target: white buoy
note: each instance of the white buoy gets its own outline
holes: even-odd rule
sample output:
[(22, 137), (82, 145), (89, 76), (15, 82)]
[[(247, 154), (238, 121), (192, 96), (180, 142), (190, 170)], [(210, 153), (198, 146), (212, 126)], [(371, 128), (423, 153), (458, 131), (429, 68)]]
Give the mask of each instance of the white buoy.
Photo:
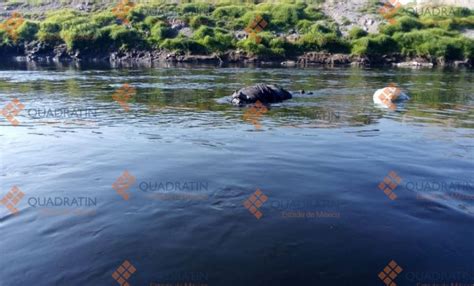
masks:
[(404, 93), (401, 89), (393, 85), (380, 89), (379, 89), (374, 93), (373, 98), (374, 103), (378, 105), (386, 108), (395, 109), (396, 107), (395, 103), (410, 99), (408, 95)]

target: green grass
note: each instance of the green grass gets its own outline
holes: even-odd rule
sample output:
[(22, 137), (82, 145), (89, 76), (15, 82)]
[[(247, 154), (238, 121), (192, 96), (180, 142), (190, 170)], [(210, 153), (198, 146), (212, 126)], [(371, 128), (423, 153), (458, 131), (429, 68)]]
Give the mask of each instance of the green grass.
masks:
[[(148, 0), (148, 4), (137, 4), (127, 16), (128, 24), (122, 22), (112, 12), (112, 7), (88, 14), (66, 9), (49, 13), (40, 21), (28, 19), (14, 31), (15, 38), (4, 28), (0, 28), (0, 46), (12, 46), (35, 40), (55, 44), (65, 43), (69, 50), (94, 51), (141, 49), (164, 49), (204, 54), (217, 53), (239, 49), (251, 54), (270, 57), (293, 57), (309, 51), (323, 51), (333, 53), (349, 53), (362, 56), (377, 56), (398, 53), (409, 57), (422, 56), (434, 58), (443, 57), (448, 60), (473, 59), (473, 40), (463, 37), (460, 32), (467, 28), (474, 29), (474, 11), (462, 9), (454, 15), (448, 16), (419, 15), (409, 10), (400, 9), (395, 16), (396, 23), (392, 25), (382, 25), (379, 34), (369, 34), (360, 28), (352, 28), (347, 36), (343, 37), (336, 22), (326, 16), (319, 8), (319, 1), (285, 0), (277, 2), (264, 2), (235, 0), (197, 1), (177, 5), (166, 3), (162, 0)], [(242, 32), (259, 15), (266, 23), (265, 28), (254, 37), (239, 40), (234, 36), (238, 32)], [(184, 22), (192, 31), (192, 36), (187, 36), (172, 29), (170, 19)], [(295, 29), (300, 35), (299, 39), (294, 42), (287, 41), (285, 36)], [(28, 1), (37, 5), (42, 1)], [(8, 0), (9, 4), (14, 5), (15, 1)], [(370, 5), (371, 9), (375, 7), (375, 2)]]

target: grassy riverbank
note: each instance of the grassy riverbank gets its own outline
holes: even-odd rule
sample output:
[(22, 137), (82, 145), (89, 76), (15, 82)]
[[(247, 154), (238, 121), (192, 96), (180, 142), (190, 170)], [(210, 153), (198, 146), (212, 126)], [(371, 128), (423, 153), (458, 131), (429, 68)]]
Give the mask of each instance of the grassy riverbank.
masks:
[[(436, 16), (428, 14), (419, 15), (412, 9), (398, 9), (389, 22), (380, 17), (384, 22), (380, 25), (378, 33), (368, 34), (363, 28), (352, 26), (347, 33), (341, 34), (341, 25), (325, 14), (318, 3), (311, 4), (287, 1), (275, 3), (259, 3), (219, 2), (211, 4), (203, 2), (182, 4), (116, 4), (105, 6), (99, 10), (87, 12), (74, 10), (74, 7), (64, 7), (41, 16), (32, 12), (18, 15), (19, 20), (12, 25), (7, 23), (0, 27), (0, 50), (16, 48), (35, 41), (54, 47), (63, 44), (67, 47), (68, 52), (79, 52), (83, 54), (105, 53), (113, 51), (142, 50), (158, 50), (175, 51), (193, 54), (220, 54), (230, 51), (240, 50), (246, 54), (268, 58), (293, 58), (306, 52), (321, 51), (332, 53), (350, 54), (357, 56), (378, 57), (396, 55), (408, 58), (422, 57), (430, 61), (474, 60), (474, 40), (461, 35), (463, 30), (474, 28), (474, 10), (459, 8), (449, 8), (451, 12)], [(375, 4), (365, 13), (377, 13), (379, 5)], [(251, 28), (258, 23), (261, 27)], [(11, 11), (17, 8), (12, 4)]]

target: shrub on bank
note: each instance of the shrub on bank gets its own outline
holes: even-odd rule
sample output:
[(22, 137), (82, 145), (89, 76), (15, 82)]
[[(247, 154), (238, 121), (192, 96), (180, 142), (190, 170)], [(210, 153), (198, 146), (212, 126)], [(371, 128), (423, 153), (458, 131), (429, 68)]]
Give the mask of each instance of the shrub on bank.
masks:
[(6, 31), (2, 29), (0, 29), (0, 47), (9, 45), (10, 44), (10, 40)]
[(320, 40), (319, 44), (322, 51), (326, 51), (330, 53), (342, 53), (346, 54), (351, 52), (351, 47), (350, 43), (346, 40), (335, 34), (331, 33), (323, 36)]
[(112, 25), (107, 27), (100, 32), (106, 33), (105, 39), (109, 38), (114, 46), (122, 50), (127, 50), (133, 48), (142, 48), (146, 47), (145, 43), (143, 39), (143, 35), (139, 31), (134, 28), (130, 28), (123, 25)]
[(406, 56), (422, 56), (443, 57), (448, 60), (461, 60), (465, 57), (472, 57), (472, 40), (460, 37), (458, 33), (454, 32), (450, 32), (437, 28), (433, 29), (414, 31), (407, 33), (396, 33), (393, 37), (399, 44), (401, 48), (401, 53)]
[(147, 16), (144, 20), (142, 25), (148, 29), (150, 29), (155, 25), (160, 22), (163, 22), (163, 19), (161, 17), (155, 16)]
[(311, 27), (314, 23), (315, 22), (305, 19), (303, 19), (298, 22), (296, 26), (296, 30), (297, 32), (302, 34), (307, 33), (310, 31)]
[(164, 40), (160, 45), (160, 48), (169, 50), (174, 51), (182, 51), (191, 52), (197, 54), (203, 54), (208, 52), (207, 48), (206, 47), (194, 40), (183, 37), (176, 37), (178, 38)]
[(244, 15), (247, 9), (243, 6), (231, 5), (227, 6), (224, 6), (216, 8), (212, 13), (212, 17), (216, 19), (233, 19), (238, 18)]
[(255, 39), (249, 38), (247, 39), (241, 40), (237, 42), (237, 47), (251, 54), (256, 55), (266, 55), (270, 54), (270, 49), (265, 46), (264, 44), (255, 42)]
[(270, 41), (269, 46), (271, 50), (273, 55), (283, 57), (292, 57), (297, 56), (301, 52), (299, 46), (289, 42), (284, 38), (280, 37), (281, 38), (275, 38)]
[(422, 29), (423, 25), (417, 18), (409, 16), (403, 16), (401, 17), (396, 19), (396, 23), (380, 27), (380, 32), (387, 35), (392, 35), (397, 32), (409, 32), (416, 29)]
[(18, 36), (18, 41), (24, 42), (28, 42), (32, 41), (36, 39), (36, 34), (38, 33), (39, 29), (39, 25), (38, 23), (27, 20), (23, 22), (21, 26), (20, 25), (16, 31), (16, 32)]
[[(304, 14), (304, 6), (292, 4), (273, 4), (269, 5), (269, 9), (261, 4), (256, 6), (259, 11), (268, 12), (270, 13), (270, 25), (275, 29), (282, 30), (286, 30), (286, 29), (295, 27), (299, 20), (303, 18)], [(265, 7), (265, 9), (261, 8)]]
[(68, 50), (78, 49), (80, 50), (84, 50), (92, 48), (94, 43), (97, 39), (99, 35), (99, 30), (97, 26), (93, 24), (87, 23), (80, 23), (82, 24), (72, 25), (60, 31), (60, 35), (61, 39), (66, 43)]
[(359, 27), (354, 27), (348, 32), (348, 36), (350, 40), (355, 40), (364, 37), (368, 35), (368, 32)]
[(202, 15), (199, 15), (192, 17), (190, 21), (190, 26), (194, 29), (196, 29), (203, 25), (208, 26), (214, 26), (214, 20), (209, 17)]
[(117, 23), (117, 18), (114, 14), (109, 11), (104, 11), (106, 12), (101, 12), (97, 14), (93, 15), (92, 20), (93, 23), (100, 27), (102, 27), (115, 24)]
[(61, 26), (59, 23), (47, 22), (45, 21), (40, 24), (40, 28), (37, 35), (38, 39), (43, 42), (48, 42), (53, 43), (61, 39), (59, 34), (61, 30)]
[(181, 13), (186, 14), (206, 14), (211, 12), (214, 10), (214, 6), (208, 3), (186, 3), (188, 4), (184, 4), (178, 8)]
[(350, 43), (346, 40), (334, 33), (328, 33), (314, 32), (303, 35), (297, 42), (297, 44), (302, 51), (323, 51), (333, 53), (350, 53)]
[(64, 24), (68, 22), (68, 20), (71, 25), (78, 22), (78, 17), (80, 18), (81, 14), (77, 12), (70, 10), (60, 10), (49, 13), (44, 21), (40, 23), (39, 32), (38, 30), (37, 36), (40, 41), (47, 42), (55, 43), (56, 42), (61, 41), (60, 33), (63, 28)]
[[(463, 9), (452, 17), (419, 15), (413, 11), (401, 9), (395, 15), (396, 23), (392, 25), (381, 25), (380, 34), (369, 34), (361, 28), (355, 27), (350, 30), (347, 36), (342, 36), (338, 24), (324, 14), (317, 6), (309, 5), (297, 0), (286, 0), (275, 3), (271, 2), (238, 4), (232, 1), (220, 1), (216, 4), (204, 3), (144, 5), (136, 5), (127, 16), (129, 22), (125, 26), (110, 10), (88, 14), (70, 10), (64, 10), (48, 13), (45, 19), (39, 22), (27, 20), (15, 31), (18, 40), (16, 44), (6, 31), (0, 29), (0, 45), (17, 45), (26, 41), (38, 40), (52, 44), (65, 43), (69, 49), (89, 50), (136, 49), (158, 48), (195, 53), (218, 53), (238, 48), (251, 54), (272, 57), (294, 57), (310, 51), (326, 51), (332, 53), (351, 53), (357, 55), (377, 56), (398, 53), (408, 57), (419, 56), (452, 60), (473, 58), (474, 40), (463, 37), (459, 31), (468, 28), (474, 28), (474, 11)], [(257, 35), (262, 40), (257, 43), (253, 37), (245, 38), (244, 29), (259, 15), (269, 24)], [(178, 34), (179, 28), (171, 29), (171, 24), (177, 22), (188, 24), (193, 30), (192, 36), (188, 31)], [(295, 33), (289, 42), (286, 38), (289, 33)]]
[(208, 52), (224, 52), (233, 48), (234, 46), (234, 41), (232, 36), (227, 34), (217, 33), (213, 36), (208, 36), (204, 37), (204, 39), (198, 41), (199, 43), (205, 47)]
[[(241, 17), (231, 24), (226, 25), (232, 29), (243, 29), (249, 26), (257, 17), (258, 16), (268, 23), (269, 23), (271, 18), (270, 14), (266, 12), (252, 11), (248, 11)], [(269, 29), (268, 24), (267, 25), (264, 29), (264, 30), (268, 30)]]
[(474, 62), (474, 39), (465, 39), (464, 52), (465, 58), (471, 60), (469, 61)]
[(422, 19), (422, 22), (426, 28), (433, 28), (438, 27), (447, 30), (455, 30), (470, 29), (474, 29), (474, 16), (468, 16), (470, 17), (455, 18), (451, 18), (439, 19), (431, 17), (426, 17)]
[(318, 8), (314, 6), (309, 6), (304, 9), (304, 18), (313, 21), (323, 20), (327, 19), (327, 16)]
[(152, 28), (150, 32), (150, 39), (152, 43), (159, 43), (163, 41), (164, 39), (171, 38), (174, 34), (172, 29), (165, 23), (161, 22), (157, 22)]
[(202, 26), (194, 32), (193, 38), (197, 40), (203, 39), (204, 37), (209, 36), (214, 36), (214, 30), (211, 28), (207, 26)]
[(352, 42), (352, 54), (357, 55), (363, 55), (368, 56), (372, 55), (379, 56), (391, 54), (398, 52), (399, 48), (397, 42), (391, 37), (386, 35), (380, 34), (382, 35), (371, 35), (364, 37), (358, 39)]
[(129, 22), (138, 23), (140, 23), (144, 21), (144, 20), (147, 16), (145, 13), (142, 9), (134, 9), (132, 10), (131, 10), (126, 18)]

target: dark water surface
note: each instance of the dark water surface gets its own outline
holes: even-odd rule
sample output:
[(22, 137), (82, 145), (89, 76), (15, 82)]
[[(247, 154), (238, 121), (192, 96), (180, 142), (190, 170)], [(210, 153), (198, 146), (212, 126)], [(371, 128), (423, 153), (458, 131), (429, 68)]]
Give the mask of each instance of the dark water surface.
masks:
[[(473, 72), (442, 70), (309, 69), (182, 67), (120, 69), (9, 65), (0, 69), (0, 108), (17, 97), (25, 107), (16, 117), (20, 125), (14, 126), (0, 115), (0, 200), (15, 186), (25, 195), (16, 205), (17, 215), (0, 204), (0, 285), (119, 285), (111, 275), (126, 259), (137, 269), (127, 280), (131, 285), (263, 285), (386, 285), (377, 276), (392, 259), (404, 270), (394, 279), (398, 285), (434, 285), (438, 283), (474, 283), (474, 147)], [(244, 86), (260, 82), (277, 83), (292, 91), (302, 89), (314, 92), (264, 109), (238, 108), (218, 103), (219, 99)], [(372, 102), (372, 94), (393, 81), (413, 98), (395, 110), (377, 108)], [(262, 215), (258, 220), (243, 204), (258, 188), (268, 198), (260, 208)], [(126, 172), (136, 180), (128, 184), (126, 201), (111, 185)], [(378, 186), (391, 171), (402, 180), (393, 186), (393, 201)], [(131, 97), (120, 104), (112, 95), (122, 96), (128, 92)], [(85, 109), (89, 111), (81, 116), (74, 112)]]

